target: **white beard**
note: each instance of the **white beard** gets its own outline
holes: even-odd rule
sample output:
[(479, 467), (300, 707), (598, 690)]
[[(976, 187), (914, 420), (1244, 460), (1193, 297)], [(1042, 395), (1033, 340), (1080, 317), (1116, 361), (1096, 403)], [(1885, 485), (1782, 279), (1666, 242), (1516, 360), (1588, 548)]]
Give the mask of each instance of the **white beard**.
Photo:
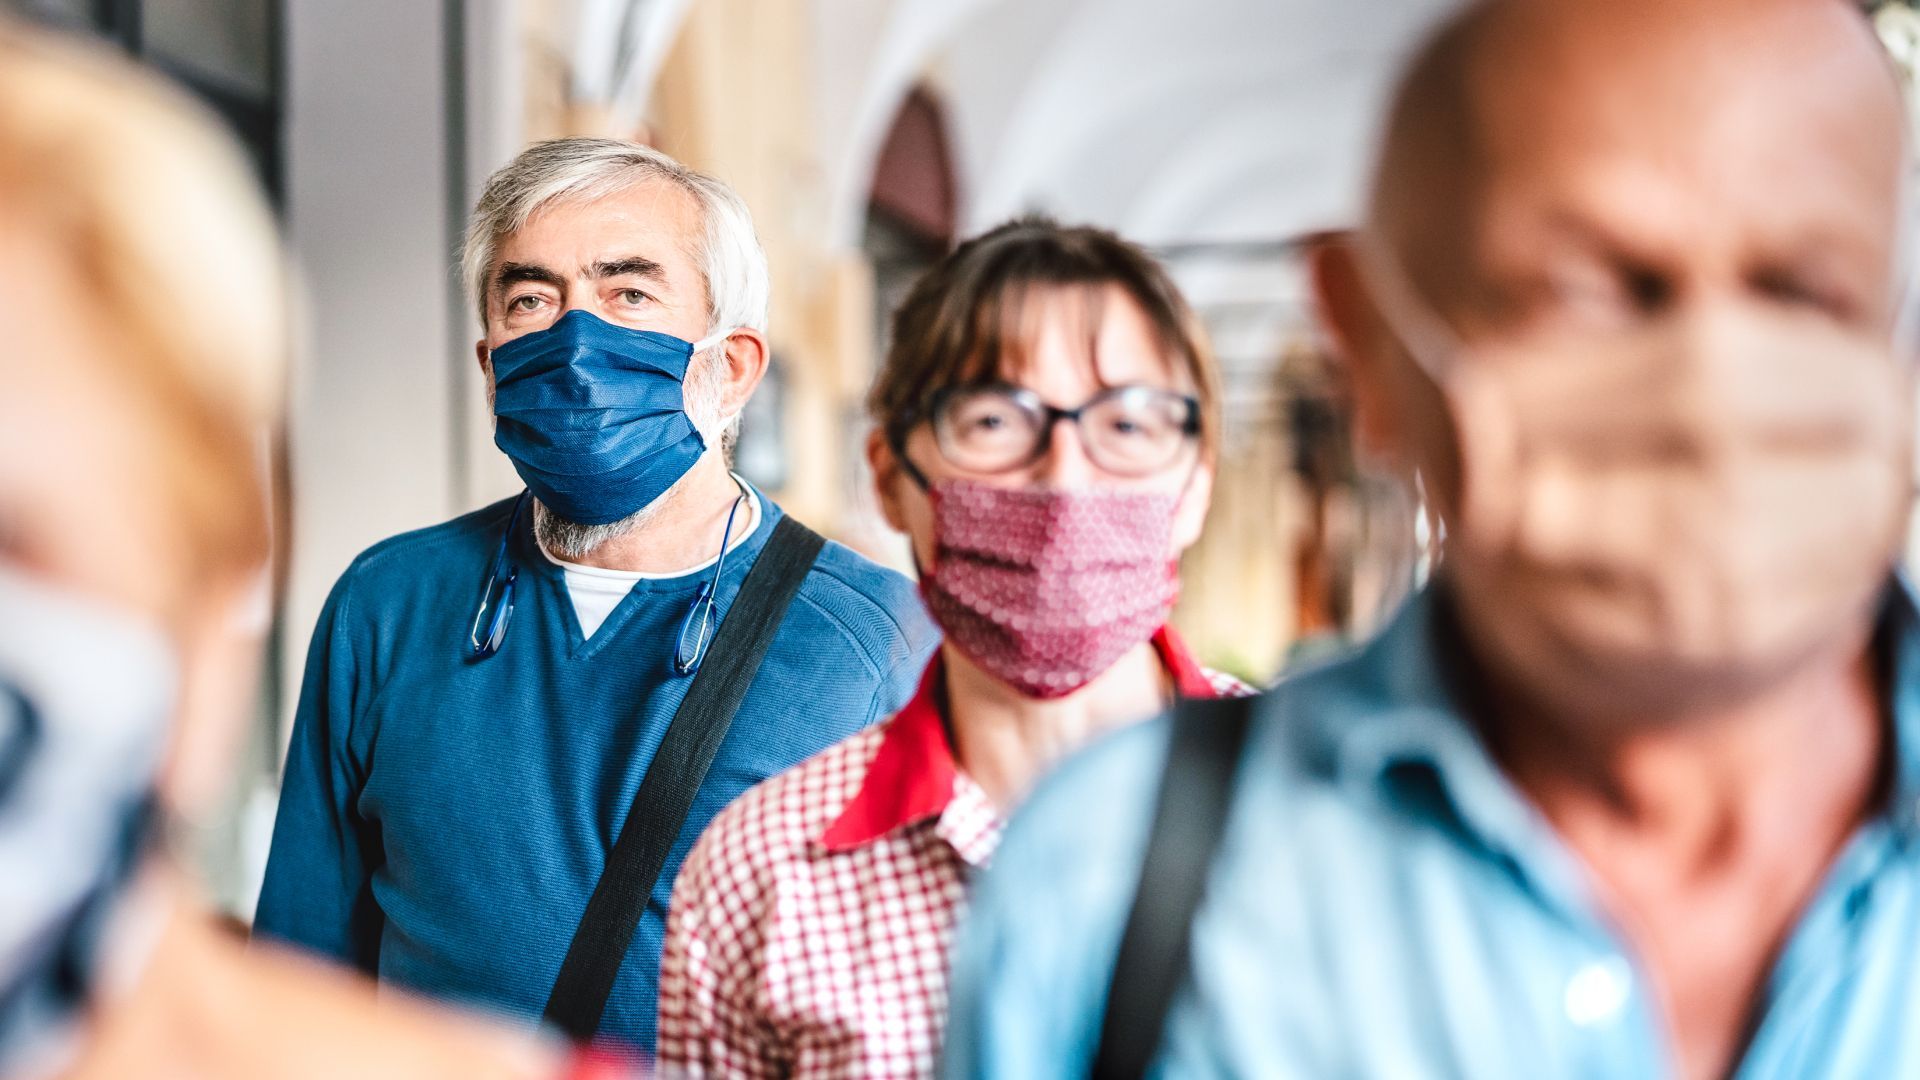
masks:
[[(648, 505), (618, 521), (595, 525), (582, 525), (561, 518), (535, 499), (533, 525), (537, 540), (554, 557), (577, 562), (599, 547), (645, 526), (674, 500), (695, 470), (691, 469)], [(714, 350), (725, 348), (723, 342), (690, 359), (687, 377), (683, 384), (684, 409), (706, 447), (701, 460), (717, 452), (724, 454), (732, 430), (739, 417), (722, 415), (722, 368)]]

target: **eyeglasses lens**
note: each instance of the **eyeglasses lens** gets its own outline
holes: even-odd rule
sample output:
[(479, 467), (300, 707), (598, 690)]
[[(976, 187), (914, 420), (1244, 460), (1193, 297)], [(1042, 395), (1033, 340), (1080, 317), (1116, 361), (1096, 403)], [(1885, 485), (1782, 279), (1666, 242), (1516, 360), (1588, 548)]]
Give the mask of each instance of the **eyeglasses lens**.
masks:
[[(1081, 440), (1092, 463), (1110, 473), (1127, 476), (1147, 475), (1173, 464), (1187, 447), (1191, 430), (1192, 402), (1186, 397), (1149, 387), (1121, 387), (1103, 394), (1084, 406), (1077, 418)], [(1048, 437), (1049, 419), (1044, 405), (1019, 392), (1001, 388), (984, 388), (954, 394), (943, 401), (934, 419), (934, 432), (942, 456), (959, 468), (981, 474), (1014, 470), (1036, 459)]]

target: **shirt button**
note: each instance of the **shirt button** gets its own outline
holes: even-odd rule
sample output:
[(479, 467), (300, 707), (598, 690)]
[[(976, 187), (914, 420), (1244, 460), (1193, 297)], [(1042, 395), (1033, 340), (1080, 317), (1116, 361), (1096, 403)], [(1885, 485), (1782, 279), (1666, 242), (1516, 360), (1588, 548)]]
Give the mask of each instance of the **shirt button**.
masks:
[(1580, 1027), (1590, 1027), (1609, 1021), (1619, 1014), (1629, 999), (1632, 987), (1632, 974), (1629, 965), (1621, 957), (1609, 957), (1589, 964), (1579, 969), (1568, 981), (1564, 995), (1564, 1010), (1569, 1021)]

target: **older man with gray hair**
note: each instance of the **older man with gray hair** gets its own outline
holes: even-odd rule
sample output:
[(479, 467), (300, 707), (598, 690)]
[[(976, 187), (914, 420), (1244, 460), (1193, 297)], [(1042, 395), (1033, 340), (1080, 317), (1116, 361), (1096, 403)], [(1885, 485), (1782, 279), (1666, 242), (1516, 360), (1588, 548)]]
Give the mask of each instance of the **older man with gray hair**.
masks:
[(767, 367), (768, 270), (744, 203), (724, 185), (642, 145), (598, 138), (537, 143), (491, 178), (470, 222), (463, 267), (485, 331), (476, 349), (496, 418), (496, 441), (527, 485), (521, 496), (370, 548), (340, 578), (322, 614), (311, 646), (256, 928), (409, 988), (546, 1019), (568, 1035), (651, 1049), (659, 952), (674, 870), (707, 820), (746, 788), (827, 746), (905, 703), (936, 639), (908, 581), (808, 532), (727, 468), (733, 428)]

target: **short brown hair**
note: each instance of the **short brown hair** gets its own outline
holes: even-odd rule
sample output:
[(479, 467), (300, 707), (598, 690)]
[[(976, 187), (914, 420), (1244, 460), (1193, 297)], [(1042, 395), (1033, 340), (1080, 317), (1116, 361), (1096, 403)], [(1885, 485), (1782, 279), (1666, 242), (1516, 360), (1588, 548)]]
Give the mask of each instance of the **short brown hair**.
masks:
[(1007, 358), (1023, 348), (1021, 315), (1025, 299), (1036, 289), (1118, 287), (1138, 304), (1152, 326), (1161, 352), (1190, 377), (1199, 406), (1202, 450), (1211, 458), (1217, 449), (1219, 376), (1199, 322), (1163, 267), (1138, 246), (1107, 230), (1085, 226), (1063, 226), (1046, 217), (1020, 217), (964, 242), (917, 281), (893, 317), (890, 347), (868, 398), (870, 416), (896, 445), (924, 415), (935, 395), (952, 387), (987, 381), (1002, 371)]

